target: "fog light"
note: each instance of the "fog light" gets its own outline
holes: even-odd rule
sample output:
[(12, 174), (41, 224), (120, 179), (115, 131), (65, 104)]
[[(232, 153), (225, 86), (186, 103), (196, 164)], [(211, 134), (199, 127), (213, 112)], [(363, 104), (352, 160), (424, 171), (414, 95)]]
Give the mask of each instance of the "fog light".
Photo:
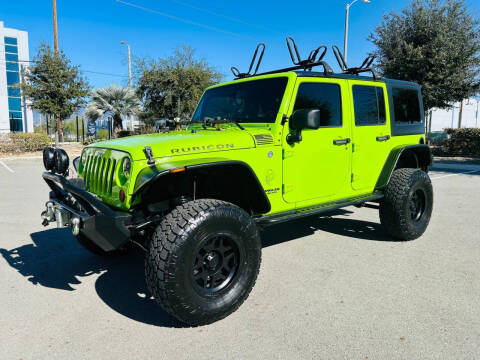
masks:
[(66, 175), (69, 167), (69, 159), (67, 154), (63, 149), (57, 148), (54, 153), (54, 157), (55, 171), (58, 174), (62, 175)]
[(120, 201), (123, 202), (125, 201), (125, 193), (123, 189), (121, 191), (120, 189), (119, 198), (120, 196)]
[(43, 151), (43, 160), (44, 166), (47, 171), (52, 170), (53, 170), (55, 165), (54, 158), (54, 154), (55, 150), (53, 148), (49, 147), (45, 147)]

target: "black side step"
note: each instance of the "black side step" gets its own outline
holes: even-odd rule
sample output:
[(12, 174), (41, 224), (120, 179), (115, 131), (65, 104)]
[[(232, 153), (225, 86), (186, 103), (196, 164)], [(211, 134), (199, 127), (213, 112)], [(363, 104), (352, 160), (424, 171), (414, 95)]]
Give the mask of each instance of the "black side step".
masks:
[(359, 205), (369, 201), (374, 202), (383, 198), (384, 194), (381, 192), (376, 192), (371, 194), (343, 200), (327, 203), (317, 206), (298, 209), (277, 214), (269, 215), (254, 219), (258, 226), (265, 227), (276, 224), (296, 219), (324, 213), (339, 209), (345, 207)]

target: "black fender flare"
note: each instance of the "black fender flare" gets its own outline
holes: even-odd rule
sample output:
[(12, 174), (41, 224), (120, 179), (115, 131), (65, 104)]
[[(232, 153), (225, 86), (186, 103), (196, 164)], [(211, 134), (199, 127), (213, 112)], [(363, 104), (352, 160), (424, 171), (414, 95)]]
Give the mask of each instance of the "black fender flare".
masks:
[(433, 162), (432, 154), (429, 146), (425, 144), (416, 144), (414, 145), (400, 146), (392, 149), (387, 158), (375, 186), (375, 190), (379, 190), (385, 187), (388, 183), (394, 170), (395, 170), (399, 160), (404, 153), (411, 150), (416, 157), (417, 161), (419, 167), (423, 168), (427, 168), (431, 166)]
[[(214, 160), (216, 161), (186, 165), (182, 167), (175, 167), (168, 169), (160, 168), (153, 166), (143, 169), (137, 177), (135, 188), (132, 198), (132, 204), (134, 204), (136, 198), (143, 193), (147, 192), (151, 188), (163, 177), (170, 175), (174, 176), (178, 174), (192, 174), (204, 169), (212, 170), (220, 168), (235, 167), (241, 170), (245, 176), (246, 182), (241, 185), (247, 187), (253, 201), (255, 214), (261, 214), (268, 213), (271, 209), (271, 205), (263, 187), (252, 168), (246, 162), (235, 160)], [(234, 191), (237, 184), (232, 184), (232, 188)], [(182, 168), (182, 171), (177, 171)]]

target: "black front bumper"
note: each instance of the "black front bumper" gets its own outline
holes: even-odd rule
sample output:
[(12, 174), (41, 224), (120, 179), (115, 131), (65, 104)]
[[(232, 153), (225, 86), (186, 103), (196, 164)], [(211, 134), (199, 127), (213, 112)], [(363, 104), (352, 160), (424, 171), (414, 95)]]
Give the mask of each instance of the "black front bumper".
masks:
[(128, 212), (116, 211), (103, 203), (90, 193), (81, 188), (81, 184), (74, 184), (66, 179), (65, 177), (48, 172), (44, 172), (42, 176), (51, 189), (50, 197), (50, 201), (54, 203), (55, 208), (60, 208), (68, 213), (70, 218), (78, 218), (80, 221), (80, 233), (105, 251), (111, 251), (119, 248), (126, 244), (131, 238), (131, 234), (128, 226), (131, 221), (131, 216)]

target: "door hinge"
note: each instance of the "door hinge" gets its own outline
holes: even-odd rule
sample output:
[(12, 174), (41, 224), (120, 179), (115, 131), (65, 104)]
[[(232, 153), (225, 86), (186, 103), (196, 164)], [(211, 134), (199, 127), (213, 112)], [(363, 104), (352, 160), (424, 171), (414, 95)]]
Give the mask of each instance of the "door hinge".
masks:
[(354, 143), (350, 144), (352, 145), (352, 152), (356, 151), (355, 150), (355, 144)]
[(355, 182), (354, 181), (354, 175), (355, 174), (351, 173), (351, 183)]

